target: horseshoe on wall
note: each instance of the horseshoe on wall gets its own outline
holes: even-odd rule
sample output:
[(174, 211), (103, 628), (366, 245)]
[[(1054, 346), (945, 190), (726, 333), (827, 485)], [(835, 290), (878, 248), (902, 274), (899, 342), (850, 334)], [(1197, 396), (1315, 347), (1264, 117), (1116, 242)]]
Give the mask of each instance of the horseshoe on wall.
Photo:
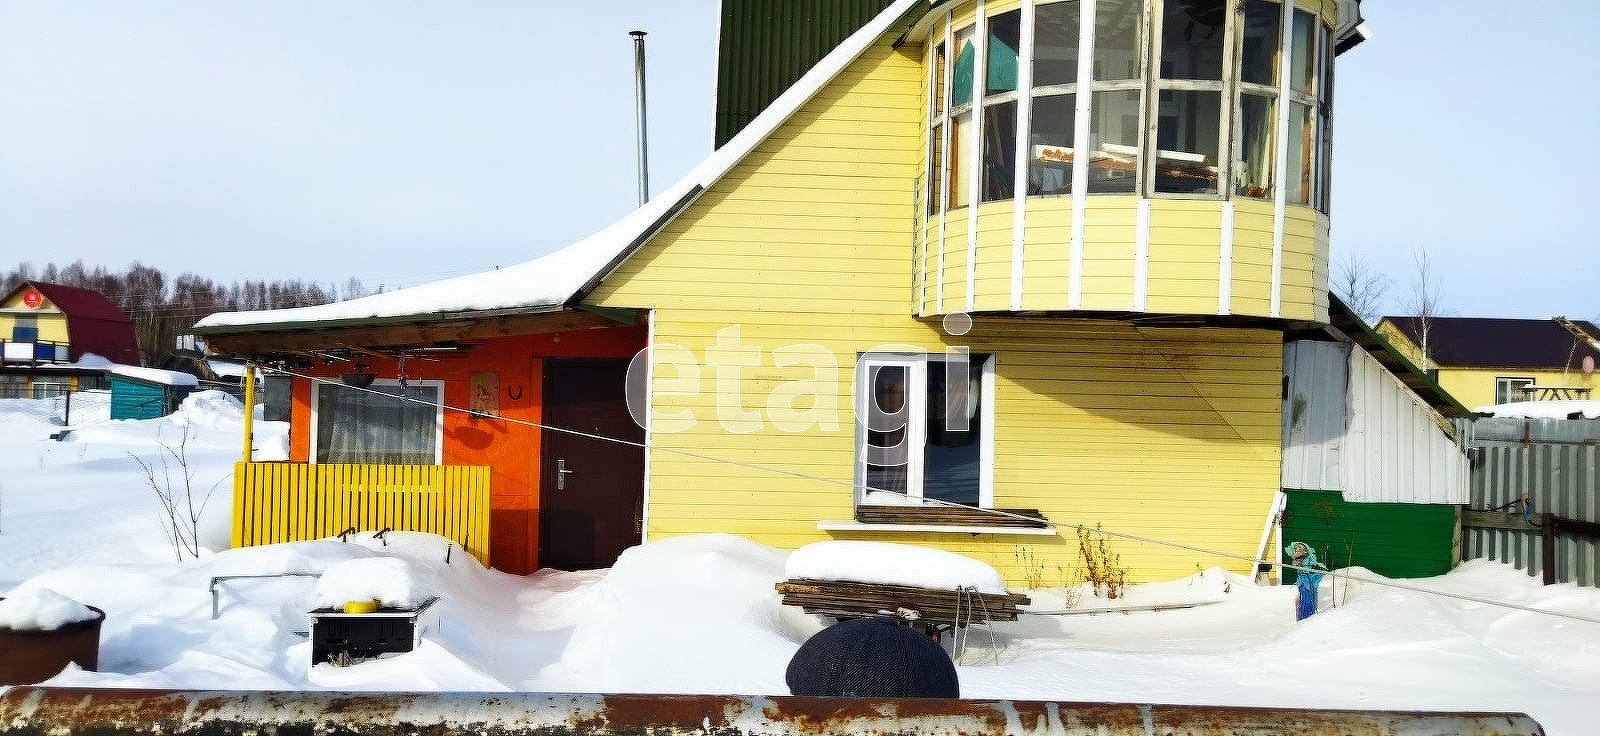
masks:
[(514, 401), (521, 400), (523, 393), (523, 389), (521, 385), (514, 386), (507, 386), (507, 397)]

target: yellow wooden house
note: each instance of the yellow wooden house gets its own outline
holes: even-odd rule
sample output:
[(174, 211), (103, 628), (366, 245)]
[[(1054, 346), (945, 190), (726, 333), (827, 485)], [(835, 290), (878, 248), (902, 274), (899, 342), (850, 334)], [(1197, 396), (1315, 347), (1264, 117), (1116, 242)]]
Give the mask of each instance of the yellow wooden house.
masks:
[(1595, 373), (1600, 359), (1600, 328), (1590, 322), (1563, 318), (1525, 319), (1475, 317), (1445, 317), (1388, 316), (1381, 319), (1375, 329), (1412, 361), (1435, 375), (1438, 384), (1471, 410), (1510, 402), (1593, 399), (1600, 382)]
[(134, 326), (130, 317), (98, 291), (39, 281), (21, 281), (0, 295), (0, 398), (43, 398), (85, 389), (106, 387), (105, 370), (99, 365), (88, 367), (75, 365), (87, 355), (97, 355), (106, 360), (137, 366), (141, 360)]
[[(411, 377), (424, 378), (420, 350), (443, 340), (445, 318), (484, 342), (486, 322), (513, 314), (519, 323), (499, 334), (580, 332), (554, 323), (593, 314), (645, 326), (630, 405), (645, 434), (637, 506), (594, 510), (636, 522), (637, 541), (708, 532), (734, 533), (784, 549), (826, 539), (867, 539), (939, 546), (992, 562), (1012, 581), (1064, 582), (1080, 563), (1076, 525), (1118, 532), (1109, 542), (1134, 581), (1170, 578), (1215, 565), (1249, 572), (1280, 485), (1285, 332), (1326, 322), (1331, 79), (1335, 55), (1360, 39), (1354, 3), (1257, 0), (971, 0), (936, 2), (888, 1), (681, 181), (602, 233), (522, 266), (320, 308), (212, 315), (196, 328), (213, 347), (280, 366), (318, 351), (412, 356)], [(584, 493), (585, 468), (545, 456), (534, 512), (563, 493)]]

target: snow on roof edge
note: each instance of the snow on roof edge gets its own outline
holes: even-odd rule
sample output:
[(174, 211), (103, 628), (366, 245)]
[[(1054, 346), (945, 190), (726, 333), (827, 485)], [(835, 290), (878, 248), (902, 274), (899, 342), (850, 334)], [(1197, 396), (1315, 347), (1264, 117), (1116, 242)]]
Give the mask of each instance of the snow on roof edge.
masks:
[(115, 364), (111, 366), (109, 373), (121, 376), (169, 386), (197, 386), (198, 382), (196, 377), (190, 374), (162, 369)]
[(873, 44), (920, 0), (897, 0), (837, 46), (720, 149), (716, 149), (678, 182), (602, 230), (546, 255), (502, 269), (455, 277), (341, 302), (301, 308), (214, 313), (194, 324), (197, 329), (225, 327), (262, 327), (281, 324), (432, 315), (442, 312), (464, 312), (562, 305), (581, 292), (597, 285), (651, 235), (667, 224), (705, 189), (715, 184)]
[(1588, 419), (1600, 419), (1600, 400), (1546, 400), (1517, 402), (1478, 407), (1473, 413), (1480, 415), (1487, 415), (1499, 418), (1556, 419), (1568, 419), (1575, 415)]

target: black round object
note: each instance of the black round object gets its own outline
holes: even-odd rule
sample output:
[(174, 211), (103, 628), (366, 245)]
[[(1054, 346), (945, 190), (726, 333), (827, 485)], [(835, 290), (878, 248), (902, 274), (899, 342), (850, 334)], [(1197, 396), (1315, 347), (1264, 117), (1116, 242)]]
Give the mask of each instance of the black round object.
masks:
[(954, 664), (941, 646), (927, 636), (883, 617), (842, 621), (822, 630), (808, 640), (796, 651), (787, 668), (786, 680), (792, 695), (867, 697), (959, 697), (959, 684)]

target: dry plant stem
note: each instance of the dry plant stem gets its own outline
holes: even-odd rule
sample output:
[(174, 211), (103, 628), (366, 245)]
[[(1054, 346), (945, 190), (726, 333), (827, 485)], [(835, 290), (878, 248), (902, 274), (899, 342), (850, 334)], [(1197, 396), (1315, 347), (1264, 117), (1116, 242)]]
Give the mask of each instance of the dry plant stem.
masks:
[(1093, 592), (1096, 597), (1103, 595), (1109, 599), (1116, 599), (1122, 596), (1128, 570), (1120, 564), (1120, 556), (1108, 547), (1105, 535), (1080, 527), (1078, 531), (1080, 546), (1080, 552), (1084, 560), (1084, 579), (1092, 584)]
[[(138, 463), (147, 483), (155, 493), (163, 511), (160, 521), (178, 560), (182, 561), (186, 556), (199, 558), (198, 527), (200, 518), (213, 493), (221, 483), (221, 479), (207, 490), (197, 506), (193, 484), (195, 473), (187, 461), (186, 446), (190, 430), (186, 426), (176, 448), (167, 443), (159, 443), (162, 450), (158, 461), (151, 462), (130, 452), (130, 456)], [(175, 482), (173, 476), (175, 472), (181, 477), (181, 483)]]

